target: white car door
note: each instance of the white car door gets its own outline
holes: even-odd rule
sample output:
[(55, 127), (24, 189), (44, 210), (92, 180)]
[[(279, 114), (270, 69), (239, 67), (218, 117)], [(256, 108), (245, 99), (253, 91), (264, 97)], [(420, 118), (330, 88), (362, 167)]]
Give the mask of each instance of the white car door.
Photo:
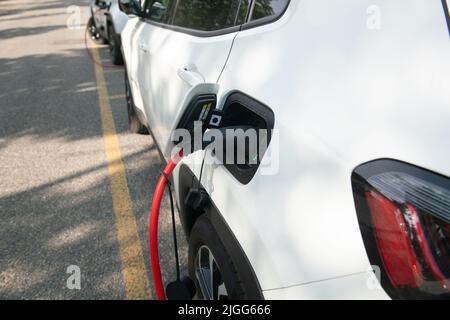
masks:
[[(143, 106), (140, 82), (139, 78), (144, 76), (140, 67), (140, 55), (141, 53), (138, 46), (140, 34), (144, 25), (141, 18), (134, 15), (133, 10), (129, 7), (123, 8), (128, 10), (128, 20), (121, 33), (123, 51), (125, 56), (127, 73), (133, 95), (135, 106), (144, 114), (144, 106)], [(144, 0), (140, 0), (136, 2), (139, 7), (143, 7), (144, 3)]]
[(216, 84), (229, 55), (233, 41), (246, 17), (248, 9), (249, 0), (239, 0), (215, 2), (208, 0), (147, 0), (144, 7), (144, 17), (140, 22), (144, 26), (139, 28), (138, 45), (139, 55), (139, 84), (147, 120), (157, 143), (166, 157), (169, 153), (170, 133), (187, 104), (190, 93), (200, 85), (207, 83)]

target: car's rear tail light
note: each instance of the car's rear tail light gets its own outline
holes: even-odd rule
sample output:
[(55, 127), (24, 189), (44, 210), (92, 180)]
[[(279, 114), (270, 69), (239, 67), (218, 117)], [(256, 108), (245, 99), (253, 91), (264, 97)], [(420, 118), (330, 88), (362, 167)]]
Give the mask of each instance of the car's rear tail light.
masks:
[(362, 233), (367, 251), (372, 264), (379, 266), (382, 271), (381, 282), (386, 291), (394, 298), (450, 298), (450, 179), (404, 163), (390, 160), (378, 160), (358, 167), (354, 172), (352, 178), (356, 207)]

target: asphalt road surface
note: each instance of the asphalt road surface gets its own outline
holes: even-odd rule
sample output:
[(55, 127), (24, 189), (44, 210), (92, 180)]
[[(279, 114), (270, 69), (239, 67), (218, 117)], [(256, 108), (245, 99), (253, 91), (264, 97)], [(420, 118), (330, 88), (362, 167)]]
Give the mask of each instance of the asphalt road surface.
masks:
[[(151, 299), (156, 297), (152, 288), (147, 237), (148, 217), (153, 191), (163, 165), (151, 136), (129, 134), (124, 91), (124, 68), (110, 68), (95, 64), (91, 56), (100, 64), (109, 64), (107, 46), (97, 46), (88, 40), (88, 52), (84, 42), (85, 28), (88, 18), (88, 1), (24, 0), (0, 0), (0, 299)], [(162, 212), (160, 248), (161, 264), (165, 280), (174, 278), (175, 270), (168, 199), (166, 197)], [(78, 266), (81, 276), (80, 289), (74, 288), (72, 275), (77, 275), (69, 266)], [(180, 231), (182, 270), (186, 265), (186, 242)], [(79, 18), (76, 8), (67, 9), (72, 5), (80, 6)]]

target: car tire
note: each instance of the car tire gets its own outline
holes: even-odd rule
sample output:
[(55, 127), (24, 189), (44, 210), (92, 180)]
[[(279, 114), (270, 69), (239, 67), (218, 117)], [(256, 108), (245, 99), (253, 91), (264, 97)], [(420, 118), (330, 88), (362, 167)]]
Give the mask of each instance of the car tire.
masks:
[(121, 50), (120, 45), (119, 35), (115, 33), (114, 29), (110, 24), (108, 27), (109, 42), (109, 46), (111, 61), (114, 65), (123, 65), (123, 59)]
[(100, 37), (98, 41), (99, 44), (104, 44), (102, 45), (108, 44), (108, 40), (102, 36), (100, 34)]
[(89, 20), (88, 19), (87, 28), (89, 32), (90, 39), (97, 42), (99, 38), (100, 35), (99, 34), (96, 27), (94, 18), (91, 16)]
[(88, 28), (91, 39), (95, 42), (99, 44), (105, 44), (106, 42), (106, 41), (101, 35), (96, 25), (95, 20), (93, 17), (91, 17), (88, 22)]
[[(248, 296), (244, 287), (243, 283), (240, 279), (235, 265), (226, 250), (207, 214), (198, 218), (191, 231), (189, 242), (188, 265), (190, 277), (195, 281), (197, 289), (197, 298), (208, 300), (245, 300)], [(208, 287), (208, 271), (211, 275), (211, 268), (213, 276), (213, 284)], [(208, 264), (207, 254), (211, 254), (213, 262)]]
[(125, 86), (126, 98), (128, 115), (130, 130), (132, 133), (139, 134), (148, 134), (148, 131), (145, 125), (142, 124), (137, 115), (136, 112), (129, 82), (127, 74), (125, 72)]

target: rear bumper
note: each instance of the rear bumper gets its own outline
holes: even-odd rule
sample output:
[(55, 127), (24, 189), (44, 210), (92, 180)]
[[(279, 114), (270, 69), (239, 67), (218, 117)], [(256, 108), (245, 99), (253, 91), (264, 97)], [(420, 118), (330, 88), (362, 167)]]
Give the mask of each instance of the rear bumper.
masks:
[(286, 288), (263, 291), (265, 300), (389, 300), (390, 298), (380, 286), (372, 272), (366, 272), (343, 277), (296, 286)]

